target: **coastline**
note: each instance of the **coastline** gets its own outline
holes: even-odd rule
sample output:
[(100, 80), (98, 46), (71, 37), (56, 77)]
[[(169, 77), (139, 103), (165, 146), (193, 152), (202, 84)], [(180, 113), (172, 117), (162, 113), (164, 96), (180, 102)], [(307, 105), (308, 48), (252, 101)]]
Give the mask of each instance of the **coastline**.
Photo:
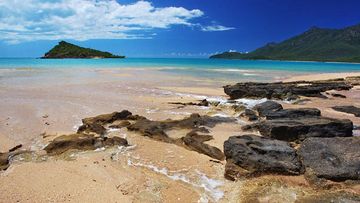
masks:
[[(224, 179), (224, 169), (225, 161), (215, 161), (207, 156), (172, 144), (156, 141), (125, 129), (109, 132), (111, 136), (120, 136), (126, 138), (132, 146), (127, 148), (113, 148), (97, 151), (73, 152), (57, 157), (42, 156), (41, 149), (52, 139), (64, 134), (74, 133), (81, 123), (81, 119), (98, 115), (126, 109), (135, 114), (141, 115), (152, 120), (181, 119), (188, 117), (192, 113), (211, 116), (234, 117), (238, 116), (230, 107), (209, 108), (194, 106), (179, 107), (168, 102), (197, 102), (203, 99), (213, 100), (220, 103), (228, 99), (221, 87), (226, 84), (234, 84), (233, 80), (223, 81), (168, 73), (156, 70), (114, 69), (74, 69), (70, 72), (66, 69), (57, 71), (45, 70), (21, 70), (0, 79), (1, 93), (4, 98), (0, 103), (0, 118), (0, 135), (1, 151), (6, 151), (18, 144), (24, 144), (23, 148), (35, 150), (39, 153), (23, 159), (14, 160), (9, 168), (0, 174), (0, 193), (1, 201), (14, 202), (18, 201), (27, 202), (69, 201), (73, 202), (86, 200), (91, 201), (130, 202), (158, 201), (181, 202), (221, 202), (238, 201), (245, 197), (251, 198), (258, 195), (270, 200), (277, 200), (280, 193), (282, 201), (291, 200), (295, 194), (302, 195), (300, 191), (305, 190), (307, 195), (312, 196), (327, 194), (323, 190), (319, 191), (308, 186), (304, 176), (292, 177), (273, 175), (235, 182)], [(360, 105), (358, 90), (340, 93), (346, 95), (347, 99), (333, 98), (325, 101), (318, 98), (312, 98), (310, 103), (303, 105), (294, 105), (280, 101), (285, 108), (307, 107), (315, 107), (320, 109), (324, 116), (339, 118), (350, 118), (356, 125), (360, 125), (360, 118), (333, 111), (330, 106), (343, 104)], [(244, 133), (241, 128), (244, 123), (233, 124), (221, 123), (210, 130), (214, 139), (206, 143), (221, 149), (225, 140), (232, 136)], [(343, 76), (352, 76), (359, 73), (326, 74), (297, 76), (286, 79), (286, 81), (293, 81), (297, 79), (315, 80)], [(171, 130), (167, 132), (171, 137), (178, 137), (189, 132), (185, 130)], [(360, 185), (349, 186), (346, 190), (360, 194)], [(271, 185), (261, 195), (253, 191), (261, 189), (260, 185)], [(258, 100), (248, 100), (252, 106)]]

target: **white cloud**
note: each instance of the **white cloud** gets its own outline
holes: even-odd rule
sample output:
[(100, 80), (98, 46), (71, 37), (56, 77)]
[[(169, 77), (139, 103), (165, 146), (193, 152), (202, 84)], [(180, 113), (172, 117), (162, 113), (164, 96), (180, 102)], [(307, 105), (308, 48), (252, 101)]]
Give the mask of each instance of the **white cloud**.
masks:
[(236, 29), (232, 27), (227, 27), (220, 25), (211, 25), (209, 26), (203, 26), (202, 25), (201, 30), (207, 32), (222, 31), (226, 31)]
[(100, 39), (121, 39), (144, 38), (150, 38), (155, 35), (152, 29), (161, 29), (168, 28), (173, 25), (178, 25), (193, 26), (191, 20), (205, 15), (201, 10), (195, 9), (191, 10), (181, 7), (166, 7), (160, 8), (154, 7), (149, 1), (138, 1), (132, 4), (121, 4), (114, 0), (0, 0), (0, 40), (4, 40), (13, 43), (25, 41), (71, 39), (77, 40)]

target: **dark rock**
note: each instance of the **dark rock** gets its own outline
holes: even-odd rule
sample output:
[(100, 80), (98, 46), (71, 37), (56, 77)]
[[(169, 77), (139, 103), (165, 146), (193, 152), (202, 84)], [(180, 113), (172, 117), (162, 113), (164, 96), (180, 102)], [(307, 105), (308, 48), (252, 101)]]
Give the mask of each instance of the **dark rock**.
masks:
[(296, 119), (302, 117), (314, 117), (319, 116), (321, 115), (321, 111), (315, 108), (301, 108), (299, 109), (285, 109), (273, 112), (270, 112), (266, 114), (266, 119), (271, 120), (278, 119), (282, 119), (287, 118)]
[(110, 114), (107, 114), (99, 115), (95, 117), (85, 118), (82, 120), (83, 124), (91, 124), (96, 123), (101, 125), (110, 124), (117, 120), (126, 120), (130, 115), (131, 117), (132, 113), (126, 110), (124, 110), (120, 112), (114, 112)]
[(356, 117), (360, 117), (360, 108), (353, 106), (336, 106), (331, 108), (334, 109), (334, 110), (346, 113), (355, 115)]
[[(231, 137), (226, 141), (224, 143), (224, 152), (227, 160), (229, 160), (246, 171), (251, 174), (276, 174), (297, 175), (301, 173), (302, 165), (298, 158), (295, 150), (286, 142), (254, 135), (244, 135), (240, 136), (235, 136)], [(230, 174), (226, 176), (232, 177), (236, 176), (236, 172), (233, 170), (229, 170)]]
[(132, 115), (132, 113), (126, 110), (124, 110), (120, 112), (114, 112), (110, 114), (104, 114), (93, 117), (87, 118), (82, 119), (82, 121), (83, 125), (79, 127), (77, 132), (80, 133), (95, 133), (100, 135), (104, 135), (106, 132), (104, 125), (113, 123), (114, 122), (119, 120), (123, 120), (130, 119)]
[(119, 122), (121, 123), (111, 125), (108, 127), (112, 128), (116, 128), (120, 129), (126, 127), (127, 127), (132, 124), (128, 121), (126, 120), (123, 121)]
[(106, 128), (101, 125), (97, 123), (90, 123), (88, 124), (84, 124), (79, 127), (77, 131), (77, 133), (95, 133), (100, 135), (104, 135), (106, 132), (107, 131)]
[(284, 82), (268, 83), (256, 83), (250, 82), (242, 83), (238, 83), (234, 85), (230, 85), (224, 86), (224, 92), (232, 99), (247, 98), (259, 98), (278, 99), (285, 100), (283, 99), (292, 100), (296, 99), (301, 96), (312, 97), (316, 97), (327, 98), (320, 93), (332, 90), (348, 90), (352, 88), (352, 85), (348, 84), (342, 79), (338, 79), (336, 80), (312, 81), (313, 82), (302, 81), (283, 83)]
[(0, 153), (0, 171), (2, 170), (6, 170), (9, 166), (9, 153)]
[[(217, 150), (216, 148), (203, 143), (204, 141), (208, 141), (209, 137), (204, 137), (203, 135), (199, 135), (195, 132), (201, 132), (208, 133), (208, 130), (203, 126), (209, 127), (213, 127), (219, 123), (234, 122), (236, 119), (217, 117), (201, 116), (198, 114), (193, 114), (189, 117), (181, 120), (178, 120), (152, 121), (147, 119), (141, 119), (137, 121), (131, 125), (126, 128), (131, 131), (136, 131), (141, 133), (141, 135), (146, 136), (159, 141), (176, 144), (207, 155), (217, 159), (221, 157), (219, 151), (222, 153), (221, 150)], [(189, 129), (192, 131), (180, 139), (174, 139), (170, 137), (165, 132), (172, 129), (179, 129)]]
[(240, 117), (247, 119), (249, 121), (254, 121), (258, 120), (258, 117), (254, 111), (249, 109), (245, 109), (245, 111), (244, 112), (240, 114)]
[(87, 134), (74, 134), (70, 135), (64, 135), (56, 138), (47, 145), (44, 149), (49, 155), (58, 155), (63, 153), (69, 150), (94, 150), (98, 148), (118, 145), (125, 146), (129, 145), (128, 144), (126, 140), (122, 138), (118, 137), (107, 138), (97, 137), (93, 135)]
[(205, 99), (197, 103), (191, 102), (184, 103), (182, 102), (169, 102), (169, 104), (179, 105), (186, 106), (207, 106), (205, 107), (209, 106), (210, 103)]
[(360, 153), (359, 149), (360, 143), (360, 137), (351, 137), (343, 138), (337, 137), (335, 138), (309, 138), (304, 141), (301, 145), (299, 152), (299, 156), (300, 156), (306, 169), (312, 170), (315, 175), (320, 178), (323, 178), (335, 181), (342, 181), (350, 179), (353, 180), (360, 180)]
[(259, 115), (263, 117), (272, 112), (278, 111), (283, 109), (282, 105), (276, 102), (272, 101), (267, 101), (256, 105), (253, 109), (257, 111)]
[(199, 136), (193, 136), (195, 135), (190, 136), (188, 135), (184, 137), (183, 136), (182, 140), (186, 146), (190, 148), (191, 150), (196, 151), (202, 154), (208, 155), (208, 156), (218, 160), (224, 160), (225, 158), (224, 154), (223, 153), (220, 149), (217, 148), (204, 143), (202, 142), (207, 139), (209, 139), (207, 137), (199, 138)]
[(9, 152), (13, 152), (21, 148), (22, 148), (23, 145), (21, 144), (18, 145), (10, 149)]
[(280, 140), (289, 141), (301, 141), (308, 137), (348, 137), (352, 136), (353, 125), (352, 121), (346, 119), (342, 120), (323, 117), (301, 117), (297, 119), (281, 119), (262, 121), (254, 124), (248, 125), (243, 127), (244, 130), (249, 130), (253, 129), (258, 130), (264, 136)]
[(341, 94), (335, 93), (331, 93), (331, 96), (341, 98), (346, 98), (346, 96)]

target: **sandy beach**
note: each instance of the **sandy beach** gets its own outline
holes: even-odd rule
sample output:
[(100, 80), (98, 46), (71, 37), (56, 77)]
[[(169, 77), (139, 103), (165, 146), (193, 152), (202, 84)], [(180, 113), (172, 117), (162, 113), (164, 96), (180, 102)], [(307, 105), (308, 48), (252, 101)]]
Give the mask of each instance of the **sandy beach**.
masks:
[[(229, 98), (224, 94), (222, 86), (235, 81), (210, 81), (206, 79), (187, 77), (151, 70), (114, 69), (76, 69), (71, 71), (59, 69), (54, 70), (26, 69), (1, 70), (0, 91), (2, 98), (0, 102), (0, 151), (4, 152), (21, 143), (22, 149), (31, 150), (33, 153), (15, 157), (6, 171), (0, 172), (0, 202), (157, 202), (254, 202), (256, 198), (261, 202), (283, 202), (304, 201), (332, 193), (324, 189), (309, 187), (303, 176), (283, 176), (267, 175), (252, 179), (245, 179), (234, 182), (224, 178), (225, 161), (216, 161), (210, 157), (170, 143), (161, 142), (140, 135), (136, 132), (129, 131), (124, 128), (108, 132), (108, 136), (119, 136), (127, 139), (130, 147), (116, 147), (89, 151), (69, 152), (59, 156), (47, 156), (42, 149), (53, 139), (60, 135), (74, 133), (81, 124), (81, 119), (111, 112), (126, 110), (152, 120), (181, 119), (195, 113), (202, 115), (229, 117), (237, 117), (236, 112), (226, 107), (219, 108), (192, 106), (180, 107), (169, 102), (197, 102), (205, 99), (217, 101), (225, 101)], [(335, 118), (346, 118), (352, 120), (355, 126), (360, 126), (360, 118), (332, 110), (331, 107), (337, 105), (349, 105), (360, 106), (360, 88), (354, 88), (349, 91), (333, 91), (346, 96), (346, 99), (334, 97), (327, 99), (313, 98), (305, 104), (291, 104), (279, 101), (285, 108), (310, 107), (319, 108), (324, 116)], [(233, 123), (222, 123), (209, 130), (214, 139), (205, 143), (223, 150), (223, 144), (230, 136), (244, 134), (241, 127), (248, 122), (240, 121)], [(351, 76), (360, 76), (359, 73), (328, 74), (296, 76), (285, 81), (310, 80), (320, 80)], [(337, 191), (345, 191), (360, 196), (360, 184), (339, 185)], [(185, 130), (173, 130), (166, 133), (171, 137), (178, 137), (189, 132)], [(258, 100), (249, 100), (247, 105), (255, 105)]]

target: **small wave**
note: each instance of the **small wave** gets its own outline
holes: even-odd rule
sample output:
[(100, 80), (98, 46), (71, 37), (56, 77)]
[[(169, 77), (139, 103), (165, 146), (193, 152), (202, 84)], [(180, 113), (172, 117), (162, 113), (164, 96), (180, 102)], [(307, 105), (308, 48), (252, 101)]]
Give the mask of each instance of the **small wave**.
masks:
[(245, 73), (254, 72), (253, 70), (241, 69), (208, 69), (209, 71), (222, 72), (238, 72)]
[(202, 188), (205, 192), (205, 194), (202, 194), (200, 198), (199, 202), (208, 202), (209, 197), (213, 201), (217, 202), (224, 196), (224, 192), (218, 188), (223, 185), (223, 182), (218, 180), (212, 179), (208, 177), (204, 174), (199, 171), (195, 170), (198, 176), (198, 180), (195, 182), (192, 181), (187, 177), (183, 174), (179, 173), (179, 171), (168, 171), (168, 169), (164, 168), (159, 168), (156, 166), (148, 164), (136, 163), (132, 162), (129, 158), (128, 160), (128, 165), (130, 166), (134, 166), (146, 168), (166, 176), (171, 179), (175, 181), (181, 181), (185, 183), (189, 184), (195, 187)]
[(267, 99), (266, 98), (260, 99), (249, 99), (241, 98), (243, 99), (238, 99), (234, 101), (244, 104), (247, 108), (253, 108), (255, 105), (263, 103), (267, 101)]

